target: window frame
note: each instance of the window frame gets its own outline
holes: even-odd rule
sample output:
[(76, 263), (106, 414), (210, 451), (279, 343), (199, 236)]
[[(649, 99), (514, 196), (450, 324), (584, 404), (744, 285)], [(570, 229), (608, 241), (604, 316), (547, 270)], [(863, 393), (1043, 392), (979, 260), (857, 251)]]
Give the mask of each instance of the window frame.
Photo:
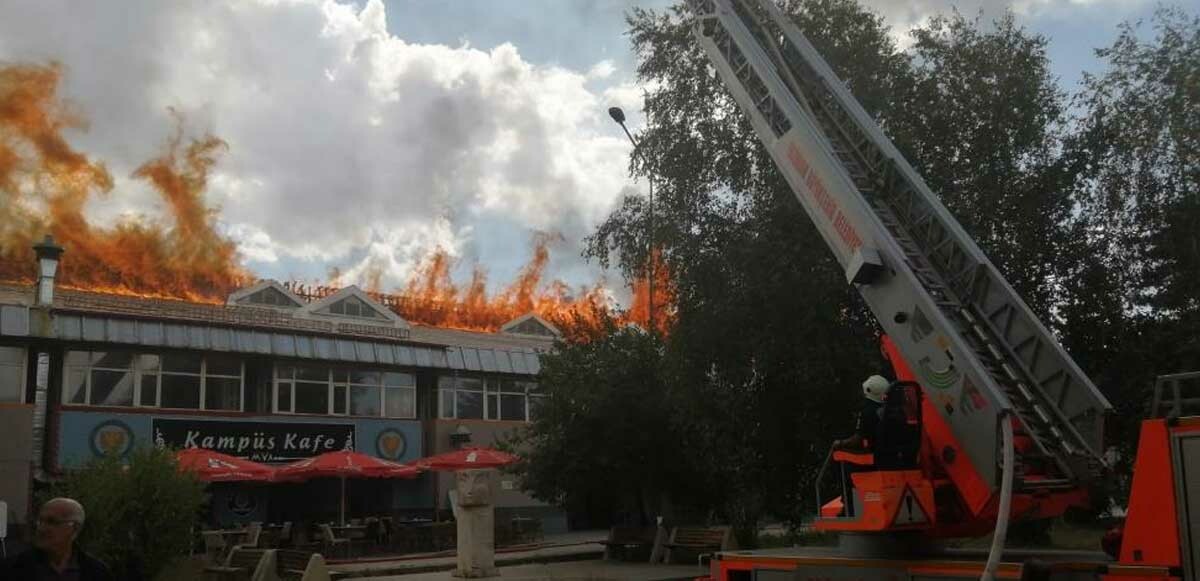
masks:
[[(355, 368), (346, 366), (304, 363), (325, 369), (327, 378), (325, 382), (327, 403), (324, 413), (296, 412), (296, 387), (298, 383), (316, 384), (316, 381), (296, 379), (298, 363), (284, 361), (274, 361), (272, 372), (271, 408), (273, 414), (286, 415), (313, 415), (358, 418), (387, 419), (417, 419), (417, 382), (415, 373), (377, 367)], [(357, 414), (353, 413), (353, 392), (356, 387), (373, 389), (377, 390), (378, 398), (376, 402), (378, 413), (371, 415)], [(406, 390), (411, 393), (413, 402), (411, 414), (403, 416), (392, 416), (387, 413), (387, 394), (389, 390)], [(291, 389), (290, 409), (281, 409), (279, 405), (279, 392), (281, 384), (288, 384)], [(411, 385), (388, 385), (386, 378), (389, 374), (399, 374), (411, 378)], [(355, 374), (378, 374), (378, 383), (365, 383), (356, 381)], [(281, 378), (280, 370), (284, 368), (290, 368), (292, 372), (291, 378)], [(339, 398), (344, 411), (336, 412), (335, 404)], [(345, 388), (341, 398), (336, 397), (338, 388)]]
[[(239, 371), (238, 376), (208, 372), (209, 353), (188, 351), (178, 352), (144, 351), (120, 349), (104, 350), (78, 349), (67, 349), (63, 359), (63, 382), (70, 381), (72, 371), (82, 370), (84, 379), (83, 390), (84, 394), (83, 403), (61, 402), (66, 405), (113, 408), (118, 409), (157, 409), (161, 410), (241, 413), (245, 411), (246, 386), (245, 378), (246, 360), (237, 356)], [(127, 406), (98, 404), (92, 401), (92, 374), (94, 370), (129, 373), (133, 384), (132, 404)], [(199, 378), (198, 407), (164, 407), (162, 398), (163, 380), (165, 375), (193, 377)], [(210, 376), (214, 378), (238, 380), (239, 392), (237, 409), (212, 409), (207, 407), (208, 380)], [(200, 357), (200, 369), (199, 373), (183, 371), (165, 371), (163, 361), (170, 354), (192, 354)], [(127, 353), (131, 355), (129, 368), (121, 368), (98, 366), (91, 363), (93, 353)], [(145, 377), (154, 377), (154, 405), (143, 404), (144, 381)], [(84, 353), (87, 362), (84, 366), (69, 363), (70, 353)], [(150, 371), (150, 366), (143, 365), (142, 356), (155, 356), (159, 364)], [(65, 384), (61, 396), (65, 399)]]
[[(535, 394), (537, 382), (529, 379), (502, 376), (464, 375), (438, 375), (437, 386), (437, 414), (439, 419), (488, 421), (493, 423), (498, 421), (531, 423), (530, 398), (543, 397)], [(457, 403), (459, 391), (468, 391), (474, 393), (481, 393), (483, 398), (483, 412), (481, 418), (464, 418), (459, 416)], [(507, 396), (522, 396), (524, 417), (519, 419), (508, 419), (503, 416), (503, 398)], [(483, 383), (480, 390), (461, 388), (464, 379), (476, 379)], [(506, 388), (505, 383), (516, 386), (520, 389)], [(448, 402), (450, 409), (445, 409)]]

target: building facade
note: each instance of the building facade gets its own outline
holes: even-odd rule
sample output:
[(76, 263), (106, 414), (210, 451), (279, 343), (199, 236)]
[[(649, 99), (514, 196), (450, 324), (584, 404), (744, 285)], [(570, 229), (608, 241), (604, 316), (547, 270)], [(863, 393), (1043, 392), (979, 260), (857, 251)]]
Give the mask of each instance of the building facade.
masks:
[[(55, 289), (51, 275), (33, 285), (0, 285), (0, 490), (0, 499), (8, 503), (10, 523), (20, 526), (28, 521), (33, 488), (104, 454), (126, 455), (137, 446), (203, 447), (261, 462), (282, 463), (345, 448), (404, 463), (466, 445), (491, 446), (531, 419), (540, 401), (536, 383), (540, 355), (551, 349), (557, 330), (534, 315), (519, 318), (493, 334), (412, 325), (354, 286), (309, 302), (271, 280), (235, 292), (221, 305)], [(329, 517), (336, 510), (335, 483), (314, 481), (304, 485), (213, 485), (213, 518), (218, 522)], [(426, 474), (412, 481), (353, 482), (351, 513), (426, 515), (447, 507), (448, 475)], [(502, 475), (497, 514), (540, 518), (546, 531), (566, 529), (564, 514), (521, 493), (513, 475)]]

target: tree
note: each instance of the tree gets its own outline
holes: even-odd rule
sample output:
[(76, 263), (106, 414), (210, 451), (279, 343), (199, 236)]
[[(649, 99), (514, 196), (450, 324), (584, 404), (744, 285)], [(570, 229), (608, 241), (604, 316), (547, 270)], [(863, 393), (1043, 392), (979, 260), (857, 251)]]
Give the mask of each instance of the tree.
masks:
[[(811, 508), (811, 479), (831, 440), (851, 429), (853, 405), (862, 376), (879, 371), (874, 324), (833, 258), (692, 37), (690, 16), (683, 7), (664, 14), (636, 9), (628, 18), (642, 82), (654, 88), (645, 98), (649, 123), (639, 137), (642, 154), (631, 160), (633, 172), (654, 175), (656, 190), (654, 242), (670, 271), (676, 294), (676, 324), (666, 339), (665, 378), (678, 403), (671, 418), (687, 452), (697, 461), (695, 489), (705, 493), (697, 512), (709, 512), (734, 524), (742, 543), (752, 543), (756, 523), (765, 513), (801, 520), (801, 507)], [(821, 50), (836, 56), (833, 65), (851, 86), (869, 96), (867, 109), (875, 113), (891, 110), (891, 94), (906, 84), (907, 59), (897, 51), (881, 19), (850, 0), (808, 0), (787, 7)], [(646, 259), (645, 201), (630, 197), (590, 236), (588, 255), (607, 265), (611, 260), (632, 276), (641, 271)]]
[(609, 321), (607, 333), (595, 340), (561, 344), (555, 351), (543, 357), (538, 386), (544, 395), (531, 425), (508, 443), (522, 454), (515, 471), (523, 475), (522, 486), (537, 498), (569, 508), (574, 514), (588, 514), (592, 525), (606, 525), (611, 515), (622, 511), (639, 524), (651, 524), (673, 495), (687, 494), (688, 458), (684, 455), (670, 422), (672, 411), (671, 398), (661, 374), (662, 342), (655, 336), (633, 326), (617, 327)]
[(1009, 11), (990, 25), (955, 14), (934, 17), (924, 26), (913, 30), (914, 89), (908, 98), (898, 103), (897, 115), (887, 123), (888, 131), (920, 174), (1033, 310), (1046, 321), (1055, 300), (1066, 234), (1063, 228), (1071, 212), (1071, 174), (1060, 153), (1066, 127), (1065, 98), (1050, 70), (1045, 38), (1021, 29)]
[(1079, 170), (1075, 199), (1077, 243), (1084, 260), (1069, 277), (1063, 310), (1064, 341), (1114, 403), (1113, 437), (1131, 456), (1137, 427), (1150, 395), (1147, 389), (1156, 374), (1200, 369), (1200, 82), (1200, 18), (1177, 8), (1159, 8), (1153, 18), (1154, 37), (1143, 40), (1139, 23), (1124, 23), (1114, 44), (1096, 51), (1106, 66), (1100, 73), (1086, 73), (1074, 103), (1081, 112), (1066, 150)]
[(154, 578), (176, 560), (189, 554), (195, 528), (198, 524), (205, 486), (189, 473), (179, 472), (173, 451), (151, 447), (135, 448), (126, 460), (111, 455), (96, 459), (82, 469), (69, 473), (65, 480), (50, 490), (52, 495), (74, 498), (85, 507), (86, 522), (79, 541), (84, 549), (107, 563), (117, 578)]

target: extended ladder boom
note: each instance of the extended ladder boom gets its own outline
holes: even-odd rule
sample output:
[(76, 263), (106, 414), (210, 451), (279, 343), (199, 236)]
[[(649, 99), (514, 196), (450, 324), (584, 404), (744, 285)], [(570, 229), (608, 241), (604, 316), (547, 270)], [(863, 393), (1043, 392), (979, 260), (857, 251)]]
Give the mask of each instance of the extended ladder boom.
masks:
[(853, 283), (914, 370), (958, 444), (958, 450), (941, 450), (947, 464), (966, 461), (975, 471), (948, 470), (973, 510), (981, 510), (998, 489), (999, 423), (1014, 414), (1035, 447), (1021, 458), (1026, 465), (1039, 464), (1050, 477), (1018, 478), (1019, 490), (1076, 488), (1099, 465), (1103, 422), (1110, 406), (853, 97), (798, 29), (770, 0), (691, 0), (699, 41), (794, 192)]

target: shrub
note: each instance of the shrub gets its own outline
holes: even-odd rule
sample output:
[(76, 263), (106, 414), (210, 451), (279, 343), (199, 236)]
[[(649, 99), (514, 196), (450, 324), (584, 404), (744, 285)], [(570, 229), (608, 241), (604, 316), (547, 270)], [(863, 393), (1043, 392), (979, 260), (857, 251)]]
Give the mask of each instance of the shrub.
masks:
[(82, 469), (70, 472), (65, 479), (49, 491), (51, 496), (65, 496), (78, 500), (86, 510), (86, 522), (78, 543), (84, 550), (107, 563), (119, 579), (153, 579), (174, 561), (188, 554), (204, 497), (204, 484), (188, 473), (179, 472), (173, 451), (149, 447), (134, 449), (126, 460), (111, 456), (96, 459)]

